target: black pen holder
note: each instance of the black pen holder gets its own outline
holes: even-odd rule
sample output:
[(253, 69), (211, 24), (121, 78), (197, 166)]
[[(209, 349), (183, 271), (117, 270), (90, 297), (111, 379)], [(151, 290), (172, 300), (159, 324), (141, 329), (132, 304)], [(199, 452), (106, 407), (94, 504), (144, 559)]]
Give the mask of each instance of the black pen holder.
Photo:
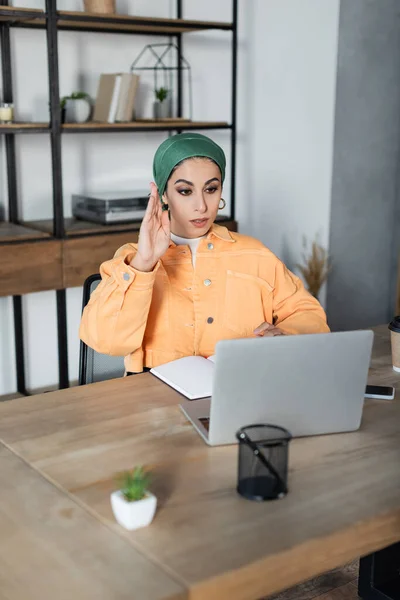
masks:
[(236, 434), (239, 444), (238, 477), (237, 490), (239, 494), (248, 499), (259, 501), (275, 499), (284, 497), (287, 493), (288, 455), (288, 446), (292, 435), (286, 430), (277, 426), (266, 424), (256, 424), (241, 428)]

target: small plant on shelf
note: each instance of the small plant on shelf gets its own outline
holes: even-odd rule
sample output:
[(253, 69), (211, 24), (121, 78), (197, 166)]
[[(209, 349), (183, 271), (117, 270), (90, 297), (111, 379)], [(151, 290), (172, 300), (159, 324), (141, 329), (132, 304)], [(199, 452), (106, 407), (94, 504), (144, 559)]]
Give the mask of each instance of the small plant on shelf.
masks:
[(155, 89), (155, 95), (157, 100), (161, 103), (168, 97), (168, 89), (164, 87), (159, 87), (161, 88)]
[(60, 100), (60, 105), (61, 109), (65, 109), (67, 100), (74, 100), (85, 99), (89, 102), (90, 98), (88, 94), (83, 92), (73, 92), (71, 95), (62, 97)]
[(90, 96), (86, 93), (82, 92), (74, 92), (68, 96), (64, 96), (60, 99), (61, 119), (61, 123), (67, 122), (71, 123), (78, 122), (84, 122), (88, 120), (91, 112)]
[(171, 99), (169, 91), (166, 87), (161, 87), (154, 90), (156, 100), (154, 103), (154, 119), (167, 119), (171, 117)]

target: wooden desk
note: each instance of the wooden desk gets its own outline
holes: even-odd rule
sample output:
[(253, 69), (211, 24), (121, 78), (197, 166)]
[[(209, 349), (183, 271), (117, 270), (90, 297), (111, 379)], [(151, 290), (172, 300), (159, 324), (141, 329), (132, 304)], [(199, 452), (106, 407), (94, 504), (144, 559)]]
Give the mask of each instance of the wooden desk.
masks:
[[(188, 598), (213, 600), (256, 599), (283, 589), (400, 540), (400, 376), (391, 369), (389, 339), (386, 328), (377, 328), (370, 383), (394, 384), (397, 388), (397, 399), (391, 402), (367, 401), (360, 432), (293, 440), (290, 450), (289, 494), (284, 500), (257, 504), (243, 499), (236, 494), (237, 447), (208, 448), (178, 410), (179, 394), (148, 374), (36, 396), (0, 405), (0, 441), (58, 488), (57, 494), (69, 494), (69, 500), (116, 533), (124, 544), (154, 563), (159, 570), (153, 577), (170, 577), (166, 597), (172, 597), (172, 587), (178, 583), (177, 598), (185, 588)], [(109, 503), (109, 494), (114, 488), (113, 478), (117, 472), (141, 463), (148, 465), (154, 470), (153, 490), (158, 495), (160, 507), (152, 526), (129, 534), (115, 523)], [(138, 563), (132, 558), (132, 579)], [(150, 598), (151, 594), (142, 593), (131, 597)], [(64, 552), (64, 540), (59, 537), (59, 549)], [(14, 558), (17, 566), (19, 557), (16, 550)], [(21, 596), (8, 594), (13, 600)], [(149, 586), (156, 583), (149, 578)]]
[(173, 580), (139, 552), (122, 537), (116, 535), (72, 499), (66, 493), (50, 483), (21, 459), (3, 446), (0, 450), (0, 598), (9, 600), (20, 599), (63, 600), (82, 599), (86, 600), (140, 598), (146, 599), (187, 598), (183, 587)]

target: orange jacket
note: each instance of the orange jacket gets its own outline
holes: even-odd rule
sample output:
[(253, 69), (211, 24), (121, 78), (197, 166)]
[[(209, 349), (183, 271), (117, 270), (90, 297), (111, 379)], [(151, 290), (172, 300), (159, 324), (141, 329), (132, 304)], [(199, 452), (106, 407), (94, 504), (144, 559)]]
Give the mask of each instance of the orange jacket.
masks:
[(152, 367), (189, 355), (209, 356), (214, 353), (216, 343), (222, 339), (251, 337), (255, 328), (265, 321), (274, 324), (289, 334), (329, 332), (323, 308), (305, 289), (300, 279), (293, 275), (277, 257), (260, 242), (250, 237), (230, 232), (225, 228), (214, 224), (211, 230), (198, 246), (195, 266), (193, 270), (189, 246), (177, 246), (171, 241), (169, 248), (152, 272), (140, 272), (129, 266), (138, 246), (127, 243), (117, 251), (114, 258), (101, 264), (102, 281), (92, 295), (83, 313), (80, 329), (80, 337), (88, 345), (101, 353), (125, 356), (126, 371), (139, 372), (144, 366)]

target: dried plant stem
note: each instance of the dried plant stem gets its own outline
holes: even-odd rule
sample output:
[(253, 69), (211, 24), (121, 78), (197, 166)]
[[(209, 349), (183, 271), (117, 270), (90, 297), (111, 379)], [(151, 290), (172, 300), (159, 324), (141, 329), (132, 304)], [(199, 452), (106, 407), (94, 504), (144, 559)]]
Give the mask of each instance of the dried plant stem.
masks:
[(311, 254), (307, 255), (303, 252), (303, 264), (296, 264), (303, 276), (309, 291), (314, 297), (318, 298), (318, 295), (323, 284), (326, 280), (331, 269), (331, 267), (327, 251), (315, 241), (312, 244)]

